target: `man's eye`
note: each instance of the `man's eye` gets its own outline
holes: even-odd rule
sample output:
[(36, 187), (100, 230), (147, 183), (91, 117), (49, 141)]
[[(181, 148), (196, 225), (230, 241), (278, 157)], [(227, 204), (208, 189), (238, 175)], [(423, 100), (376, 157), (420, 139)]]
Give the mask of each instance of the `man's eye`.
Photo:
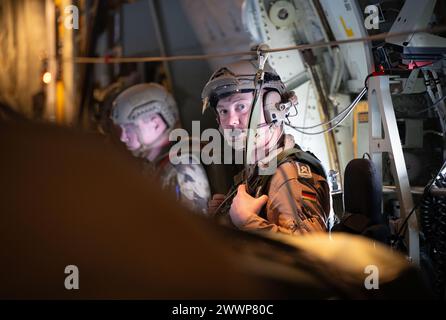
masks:
[(223, 109), (219, 109), (221, 110), (218, 110), (218, 114), (221, 115), (226, 115), (227, 114), (227, 110)]
[(236, 105), (237, 110), (242, 111), (246, 109), (247, 108), (246, 104), (245, 104), (239, 103), (241, 104), (237, 104), (237, 107)]

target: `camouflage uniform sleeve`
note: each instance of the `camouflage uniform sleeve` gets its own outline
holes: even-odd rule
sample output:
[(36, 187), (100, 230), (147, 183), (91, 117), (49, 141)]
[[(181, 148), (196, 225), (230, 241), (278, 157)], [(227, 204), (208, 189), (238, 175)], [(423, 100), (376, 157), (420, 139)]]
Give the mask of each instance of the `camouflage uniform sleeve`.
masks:
[(206, 214), (208, 202), (210, 198), (210, 189), (208, 179), (204, 169), (200, 164), (180, 164), (176, 166), (177, 174), (178, 190), (176, 190), (177, 196), (182, 203), (195, 212)]
[(266, 207), (266, 212), (267, 220), (257, 215), (252, 215), (248, 220), (243, 229), (257, 229), (290, 234), (300, 234), (318, 231), (326, 231), (326, 222), (330, 210), (329, 193), (328, 185), (324, 178), (310, 171), (306, 178), (302, 178), (299, 173), (299, 163), (287, 162), (280, 166), (272, 178), (268, 192), (268, 201)]

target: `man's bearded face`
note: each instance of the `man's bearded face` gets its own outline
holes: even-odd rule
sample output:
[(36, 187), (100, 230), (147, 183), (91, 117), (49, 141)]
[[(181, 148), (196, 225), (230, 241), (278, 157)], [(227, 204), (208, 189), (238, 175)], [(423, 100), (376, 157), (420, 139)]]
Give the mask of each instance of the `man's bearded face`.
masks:
[[(238, 150), (244, 149), (246, 145), (247, 135), (249, 124), (249, 118), (254, 97), (252, 92), (245, 93), (235, 93), (229, 96), (220, 99), (217, 104), (216, 109), (221, 130), (225, 139), (230, 146), (235, 149)], [(256, 130), (255, 142), (256, 148), (265, 148), (269, 146), (269, 143), (277, 134), (266, 122), (263, 110), (263, 101), (262, 103), (262, 110), (260, 114), (260, 125)], [(276, 100), (280, 101), (280, 95), (277, 93), (273, 93)], [(258, 98), (262, 100), (262, 96)]]

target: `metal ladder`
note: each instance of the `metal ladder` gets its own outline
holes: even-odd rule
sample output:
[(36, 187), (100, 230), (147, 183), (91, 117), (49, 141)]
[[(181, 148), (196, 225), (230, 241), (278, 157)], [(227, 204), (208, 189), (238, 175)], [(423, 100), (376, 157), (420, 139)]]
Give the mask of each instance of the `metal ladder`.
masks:
[[(405, 162), (390, 91), (391, 77), (386, 75), (370, 77), (368, 84), (369, 124), (369, 151), (373, 161), (377, 168), (378, 172), (382, 172), (382, 153), (387, 152), (389, 156), (391, 164), (391, 170), (395, 183), (397, 196), (400, 203), (400, 218), (404, 220), (408, 216), (414, 205)], [(415, 213), (408, 220), (408, 230), (405, 236), (408, 247), (408, 254), (411, 261), (417, 265), (420, 263), (419, 238), (419, 229)], [(380, 176), (382, 186), (382, 173)]]

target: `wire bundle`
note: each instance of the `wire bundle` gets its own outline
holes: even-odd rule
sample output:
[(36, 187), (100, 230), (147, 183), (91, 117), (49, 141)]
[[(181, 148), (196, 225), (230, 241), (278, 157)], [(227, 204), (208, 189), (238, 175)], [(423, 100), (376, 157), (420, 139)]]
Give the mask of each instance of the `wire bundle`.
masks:
[[(446, 217), (446, 196), (433, 196), (429, 194), (425, 194), (420, 204), (420, 219), (421, 225), (425, 238), (427, 251), (432, 260), (435, 275), (434, 286), (434, 291), (437, 296), (444, 299), (446, 296)], [(434, 186), (441, 188), (446, 188), (446, 174), (440, 174), (434, 182)]]

